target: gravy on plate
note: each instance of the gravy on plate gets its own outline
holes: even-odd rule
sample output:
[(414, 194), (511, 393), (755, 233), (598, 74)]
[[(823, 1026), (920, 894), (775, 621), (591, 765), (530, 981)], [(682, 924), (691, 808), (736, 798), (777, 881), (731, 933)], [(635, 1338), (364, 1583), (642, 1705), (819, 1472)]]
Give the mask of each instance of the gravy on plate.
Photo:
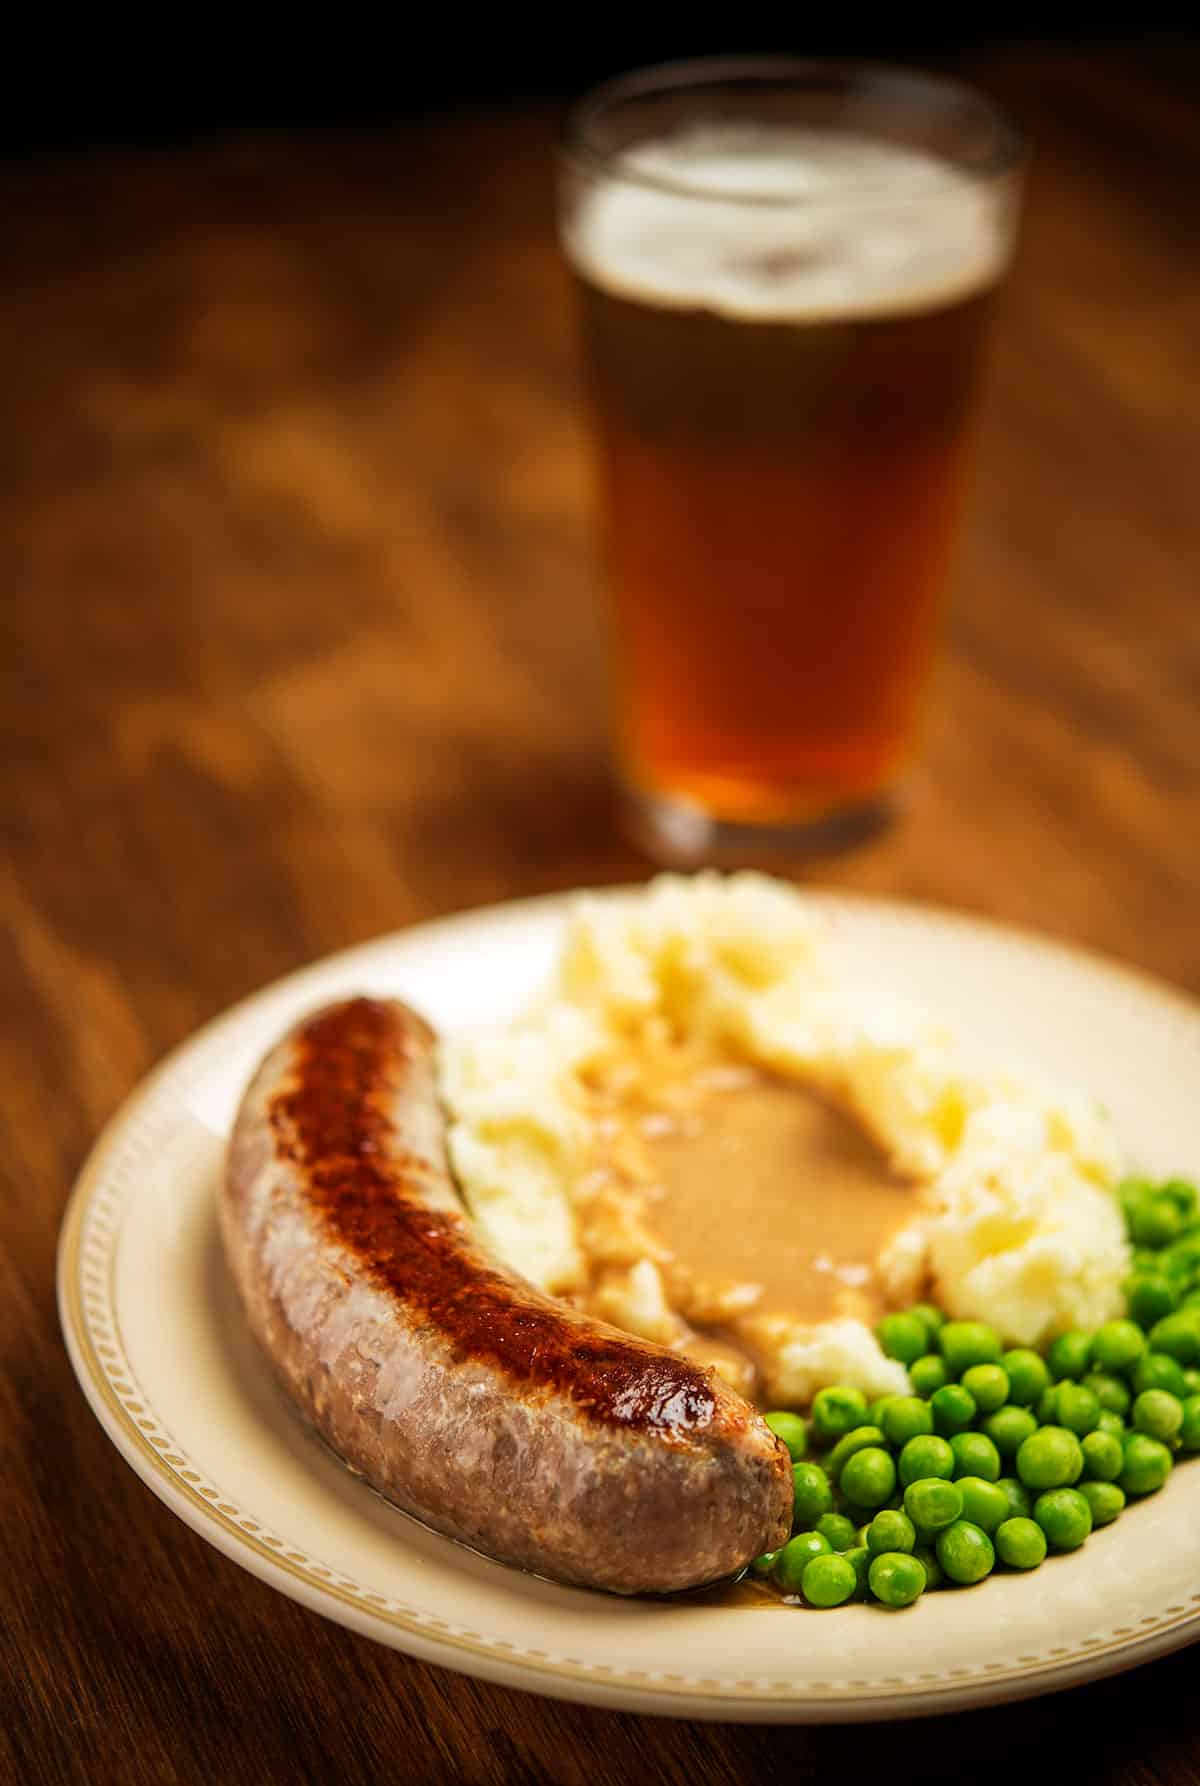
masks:
[(651, 1205), (649, 1221), (678, 1264), (698, 1275), (760, 1285), (759, 1307), (815, 1322), (843, 1315), (875, 1322), (885, 1307), (875, 1279), (875, 1259), (912, 1213), (911, 1188), (889, 1169), (880, 1151), (856, 1124), (810, 1089), (756, 1074), (734, 1089), (708, 1092), (690, 1113), (670, 1126), (654, 1124), (644, 1143), (659, 1187)]

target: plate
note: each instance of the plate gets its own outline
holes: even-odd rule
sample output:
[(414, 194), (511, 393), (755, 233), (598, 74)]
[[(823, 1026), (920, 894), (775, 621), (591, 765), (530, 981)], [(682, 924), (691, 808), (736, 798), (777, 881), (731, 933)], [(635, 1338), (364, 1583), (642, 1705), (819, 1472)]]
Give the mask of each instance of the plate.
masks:
[[(239, 1094), (258, 1058), (286, 1025), (319, 1002), (358, 991), (404, 996), (445, 1030), (512, 1017), (549, 969), (563, 929), (566, 901), (558, 897), (486, 910), (410, 930), (330, 958), (265, 990), (206, 1027), (159, 1066), (110, 1124), (83, 1170), (64, 1223), (59, 1256), (60, 1315), (75, 1371), (98, 1418), (124, 1458), (171, 1509), (231, 1559), (306, 1606), (359, 1632), (426, 1660), (516, 1687), (631, 1711), (734, 1720), (843, 1721), (914, 1715), (1044, 1692), (1127, 1667), (1200, 1637), (1200, 1462), (1176, 1471), (1163, 1491), (1031, 1577), (994, 1577), (976, 1588), (932, 1594), (901, 1615), (859, 1605), (827, 1613), (678, 1601), (635, 1601), (559, 1586), (496, 1564), (425, 1529), (354, 1479), (294, 1418), (244, 1329), (220, 1257), (213, 1194)], [(847, 976), (917, 998), (960, 1027), (979, 1053), (1003, 1053), (1093, 1089), (1108, 1105), (1132, 1158), (1149, 1173), (1200, 1172), (1200, 1006), (1131, 972), (1049, 942), (944, 912), (840, 896), (806, 895), (826, 924)]]

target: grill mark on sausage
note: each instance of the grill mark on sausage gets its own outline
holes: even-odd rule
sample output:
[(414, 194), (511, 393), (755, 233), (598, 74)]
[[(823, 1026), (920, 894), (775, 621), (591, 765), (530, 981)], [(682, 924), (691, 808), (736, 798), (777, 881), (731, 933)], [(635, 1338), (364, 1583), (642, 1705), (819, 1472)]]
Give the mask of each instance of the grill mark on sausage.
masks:
[(717, 1400), (702, 1366), (592, 1329), (535, 1291), (490, 1267), (468, 1238), (466, 1219), (423, 1207), (417, 1186), (443, 1168), (403, 1150), (387, 1110), (413, 1055), (415, 1043), (387, 1002), (358, 997), (316, 1015), (295, 1037), (295, 1074), (270, 1102), (269, 1118), (279, 1152), (304, 1169), (311, 1203), (327, 1234), (351, 1251), (375, 1282), (401, 1299), (412, 1316), (432, 1324), (464, 1358), (486, 1361), (522, 1385), (568, 1395), (575, 1406), (599, 1424), (654, 1432), (667, 1441), (704, 1429), (713, 1420)]

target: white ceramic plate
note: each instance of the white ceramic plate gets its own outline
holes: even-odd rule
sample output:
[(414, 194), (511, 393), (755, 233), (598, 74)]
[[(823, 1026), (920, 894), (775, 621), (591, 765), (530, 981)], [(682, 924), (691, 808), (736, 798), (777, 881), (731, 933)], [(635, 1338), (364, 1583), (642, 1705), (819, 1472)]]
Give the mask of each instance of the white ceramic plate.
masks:
[[(1200, 1637), (1200, 1462), (1177, 1470), (1164, 1491), (1032, 1577), (995, 1577), (973, 1590), (933, 1594), (902, 1615), (860, 1605), (831, 1612), (627, 1600), (560, 1587), (495, 1564), (431, 1533), (382, 1501), (338, 1464), (293, 1418), (244, 1330), (218, 1252), (213, 1193), (238, 1096), (258, 1057), (286, 1025), (320, 1001), (359, 990), (407, 997), (444, 1029), (510, 1017), (546, 972), (561, 933), (565, 902), (552, 899), (484, 911), (402, 933), (324, 961), (264, 991), (208, 1026), (157, 1070), (111, 1123), (81, 1175), (62, 1232), (59, 1267), (60, 1312), (74, 1367), (93, 1409), (124, 1458), (179, 1516), (233, 1560), (315, 1611), (413, 1655), (516, 1687), (641, 1712), (776, 1722), (894, 1718), (1039, 1693), (1127, 1667)], [(919, 998), (971, 1034), (973, 1043), (1089, 1086), (1107, 1102), (1133, 1158), (1148, 1172), (1200, 1172), (1200, 1006), (1122, 969), (1031, 937), (932, 910), (814, 895), (849, 975)]]

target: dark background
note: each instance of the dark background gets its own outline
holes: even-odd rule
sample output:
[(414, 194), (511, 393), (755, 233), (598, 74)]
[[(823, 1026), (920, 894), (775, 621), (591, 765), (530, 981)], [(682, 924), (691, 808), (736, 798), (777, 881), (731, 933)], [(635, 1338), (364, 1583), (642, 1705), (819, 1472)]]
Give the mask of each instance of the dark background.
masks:
[(1179, 29), (1180, 12), (1156, 7), (1121, 10), (1108, 30), (1080, 8), (977, 5), (955, 26), (939, 10), (885, 9), (881, 24), (838, 18), (848, 8), (739, 7), (735, 29), (700, 26), (687, 11), (648, 5), (625, 16), (609, 8), (549, 10), (543, 25), (515, 10), (485, 14), (481, 25), (463, 7), (370, 13), (327, 7), (308, 14), (182, 12), (150, 14), (151, 23), (134, 31), (116, 15), (96, 15), (82, 25), (61, 15), (24, 24), (28, 40), (9, 50), (0, 117), (0, 155), (49, 157), (101, 146), (171, 145), (244, 130), (376, 128), (421, 112), (568, 97), (598, 80), (634, 66), (686, 56), (768, 52), (872, 58), (937, 66), (972, 64), (1006, 49), (1042, 45), (1081, 55), (1118, 40), (1139, 60), (1196, 67), (1200, 35)]

